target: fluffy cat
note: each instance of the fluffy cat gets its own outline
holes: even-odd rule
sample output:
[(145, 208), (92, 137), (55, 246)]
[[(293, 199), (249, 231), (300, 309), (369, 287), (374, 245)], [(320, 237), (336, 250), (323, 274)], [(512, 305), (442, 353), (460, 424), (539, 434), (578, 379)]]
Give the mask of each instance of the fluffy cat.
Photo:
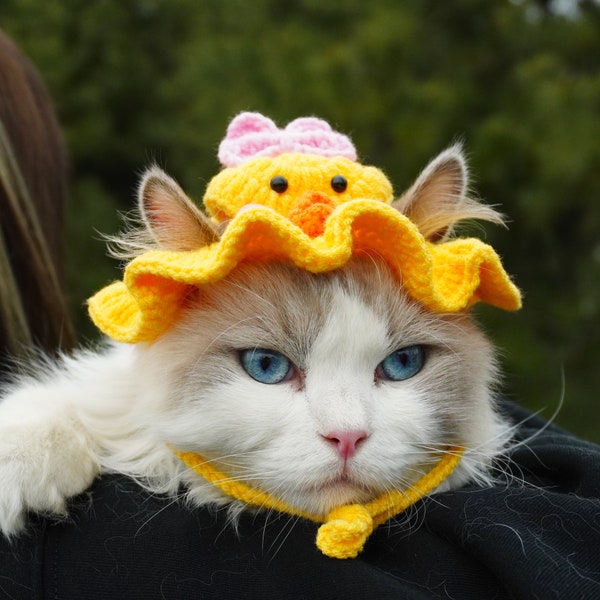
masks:
[[(367, 501), (390, 489), (405, 489), (431, 468), (448, 445), (460, 442), (466, 452), (453, 474), (438, 489), (447, 489), (470, 481), (489, 482), (491, 461), (505, 450), (512, 430), (495, 411), (492, 392), (498, 378), (491, 345), (467, 314), (434, 314), (408, 298), (386, 264), (374, 256), (356, 256), (342, 269), (315, 275), (283, 262), (243, 263), (222, 281), (194, 289), (176, 325), (154, 342), (123, 345), (108, 343), (99, 351), (83, 351), (53, 364), (38, 364), (4, 390), (0, 408), (0, 529), (10, 537), (25, 528), (27, 511), (65, 514), (68, 498), (83, 491), (102, 473), (119, 471), (154, 492), (178, 495), (183, 484), (193, 505), (229, 504), (233, 512), (245, 508), (187, 468), (172, 448), (200, 453), (227, 474), (276, 496), (298, 509), (324, 515), (340, 504)], [(139, 195), (141, 226), (119, 240), (129, 257), (153, 247), (180, 250), (199, 247), (218, 239), (221, 231), (200, 212), (172, 179), (153, 166), (142, 179)], [(409, 216), (429, 240), (447, 239), (457, 221), (473, 217), (500, 222), (498, 213), (467, 198), (467, 169), (459, 146), (441, 153), (394, 206)]]

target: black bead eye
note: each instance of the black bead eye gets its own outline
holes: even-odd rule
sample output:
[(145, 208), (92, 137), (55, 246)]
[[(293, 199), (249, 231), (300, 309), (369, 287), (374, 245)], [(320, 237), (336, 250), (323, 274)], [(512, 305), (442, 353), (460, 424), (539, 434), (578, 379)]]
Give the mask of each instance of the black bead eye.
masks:
[(276, 176), (271, 179), (270, 184), (271, 189), (280, 194), (286, 191), (288, 187), (288, 182), (286, 178), (282, 176)]
[(346, 177), (339, 175), (337, 175), (332, 178), (331, 182), (331, 186), (335, 192), (339, 193), (344, 192), (347, 188), (348, 183)]

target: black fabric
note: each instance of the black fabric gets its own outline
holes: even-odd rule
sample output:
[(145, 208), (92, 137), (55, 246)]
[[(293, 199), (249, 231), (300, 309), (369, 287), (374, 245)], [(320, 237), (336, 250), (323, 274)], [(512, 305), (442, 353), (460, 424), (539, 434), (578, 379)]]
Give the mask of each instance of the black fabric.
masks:
[(369, 540), (362, 555), (352, 560), (330, 559), (321, 555), (314, 545), (316, 525), (284, 515), (243, 515), (237, 532), (227, 522), (226, 513), (196, 510), (147, 494), (128, 478), (113, 476), (100, 478), (89, 492), (73, 501), (68, 522), (57, 523), (41, 518), (33, 520), (27, 535), (11, 543), (0, 540), (0, 598), (19, 600), (170, 599), (294, 599), (319, 600), (452, 598), (457, 599), (600, 599), (600, 447), (582, 441), (508, 403), (504, 408), (515, 423), (525, 420), (517, 437), (532, 440), (514, 449), (511, 462), (500, 466), (514, 475), (492, 489), (479, 489), (473, 486), (431, 497), (412, 510), (409, 518), (380, 526)]

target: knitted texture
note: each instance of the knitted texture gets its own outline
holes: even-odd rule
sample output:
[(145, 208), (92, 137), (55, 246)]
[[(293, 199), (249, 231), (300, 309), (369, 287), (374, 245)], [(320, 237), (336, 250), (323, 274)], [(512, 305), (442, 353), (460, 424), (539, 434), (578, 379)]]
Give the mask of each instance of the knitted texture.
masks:
[(335, 204), (327, 197), (316, 192), (306, 195), (300, 199), (289, 213), (288, 217), (290, 221), (304, 231), (311, 238), (319, 236), (324, 233), (326, 220), (331, 214), (335, 208)]
[(443, 453), (437, 464), (407, 490), (390, 490), (364, 505), (352, 504), (336, 507), (325, 517), (300, 510), (265, 492), (257, 490), (242, 482), (229, 477), (221, 472), (199, 455), (192, 452), (174, 452), (192, 470), (221, 490), (228, 496), (244, 503), (301, 517), (322, 524), (317, 531), (316, 542), (318, 548), (327, 556), (340, 559), (355, 558), (361, 551), (374, 528), (401, 512), (434, 490), (451, 475), (461, 459), (464, 449), (455, 445)]
[(139, 256), (126, 267), (123, 281), (114, 283), (96, 294), (89, 302), (90, 314), (97, 326), (107, 335), (118, 341), (133, 343), (154, 340), (173, 324), (190, 286), (201, 286), (222, 280), (242, 261), (288, 260), (299, 267), (314, 273), (330, 271), (344, 266), (353, 254), (370, 254), (383, 258), (397, 275), (407, 293), (429, 310), (440, 313), (452, 313), (465, 310), (479, 300), (511, 311), (520, 307), (520, 295), (501, 266), (500, 259), (491, 247), (476, 239), (460, 239), (437, 245), (427, 242), (413, 223), (390, 206), (374, 200), (356, 200), (339, 205), (326, 222), (323, 234), (313, 239), (288, 219), (267, 207), (253, 206), (235, 216), (218, 242), (191, 252), (152, 251)]
[[(257, 204), (269, 207), (284, 216), (288, 216), (298, 202), (316, 192), (327, 198), (335, 205), (358, 199), (369, 199), (389, 203), (393, 200), (393, 192), (391, 184), (383, 172), (374, 167), (361, 165), (344, 157), (329, 158), (317, 155), (288, 153), (270, 158), (260, 157), (249, 160), (239, 167), (224, 169), (209, 182), (203, 200), (208, 213), (214, 217), (215, 221), (222, 221), (233, 218), (247, 204)], [(276, 192), (270, 186), (270, 181), (277, 176), (284, 176), (289, 186), (283, 193)], [(348, 182), (348, 188), (339, 194), (332, 189), (332, 178), (342, 175)]]
[(218, 156), (222, 165), (228, 167), (238, 166), (250, 158), (261, 156), (273, 157), (285, 153), (305, 153), (323, 156), (343, 156), (353, 161), (356, 160), (356, 151), (350, 139), (346, 136), (332, 130), (328, 123), (318, 118), (306, 117), (296, 119), (280, 130), (272, 120), (258, 113), (245, 112), (234, 118), (228, 127), (226, 137), (220, 144)]
[[(221, 239), (208, 246), (184, 252), (149, 250), (126, 265), (123, 280), (106, 287), (89, 300), (89, 311), (92, 319), (102, 332), (118, 341), (132, 343), (153, 341), (168, 330), (176, 320), (191, 286), (201, 286), (222, 280), (242, 261), (287, 261), (312, 273), (331, 271), (344, 266), (353, 255), (370, 255), (386, 261), (407, 293), (429, 310), (438, 313), (453, 313), (468, 310), (475, 302), (482, 301), (507, 310), (520, 308), (520, 294), (504, 270), (495, 250), (477, 239), (459, 239), (437, 245), (426, 240), (412, 221), (392, 207), (393, 192), (391, 184), (380, 170), (351, 160), (345, 141), (324, 122), (317, 119), (297, 119), (282, 132), (270, 120), (253, 113), (245, 113), (233, 120), (221, 150), (223, 163), (237, 166), (225, 168), (210, 181), (204, 197), (205, 207), (215, 222), (226, 224)], [(302, 146), (301, 151), (277, 153), (291, 146), (280, 141), (290, 135)], [(269, 138), (269, 155), (265, 156), (265, 136)]]

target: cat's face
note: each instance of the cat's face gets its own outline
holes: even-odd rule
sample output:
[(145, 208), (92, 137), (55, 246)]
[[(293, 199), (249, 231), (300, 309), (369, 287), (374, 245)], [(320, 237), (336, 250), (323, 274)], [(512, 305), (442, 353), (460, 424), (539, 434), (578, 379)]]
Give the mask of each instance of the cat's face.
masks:
[(147, 379), (148, 424), (161, 440), (211, 459), (219, 469), (298, 508), (315, 513), (327, 513), (332, 507), (351, 502), (364, 502), (391, 488), (404, 489), (435, 464), (446, 445), (459, 443), (468, 448), (453, 481), (457, 482), (481, 473), (503, 442), (502, 427), (490, 404), (489, 387), (495, 374), (489, 344), (466, 315), (437, 315), (428, 313), (406, 297), (385, 266), (369, 258), (353, 259), (345, 269), (317, 276), (280, 263), (241, 267), (226, 280), (196, 292), (178, 325), (160, 340), (139, 353)]

